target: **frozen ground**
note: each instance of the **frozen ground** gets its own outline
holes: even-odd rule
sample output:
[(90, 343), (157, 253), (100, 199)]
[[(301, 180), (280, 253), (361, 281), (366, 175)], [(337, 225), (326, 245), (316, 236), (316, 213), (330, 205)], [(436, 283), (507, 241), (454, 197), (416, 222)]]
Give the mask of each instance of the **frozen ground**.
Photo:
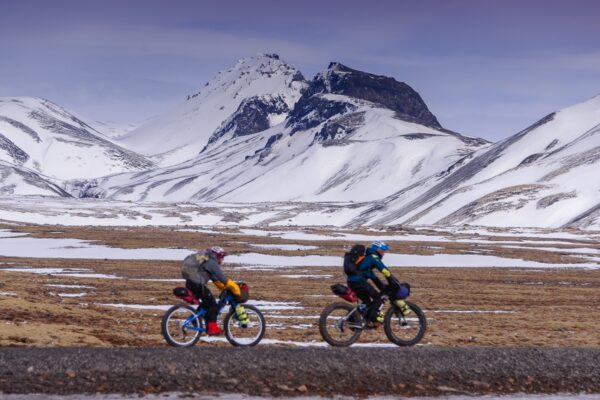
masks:
[[(342, 228), (356, 225), (357, 216), (370, 207), (370, 203), (276, 203), (177, 203), (110, 201), (98, 199), (78, 199), (25, 196), (0, 198), (0, 221), (19, 223), (76, 226), (177, 226), (202, 227), (206, 232), (212, 227), (246, 227), (250, 229), (259, 226), (278, 228), (300, 226), (304, 227), (317, 226)], [(433, 227), (442, 234), (454, 234), (458, 233), (503, 236), (555, 237), (563, 239), (579, 239), (582, 234), (571, 232), (564, 232), (557, 236), (555, 230), (538, 228), (508, 228), (498, 229), (491, 227), (450, 226), (452, 227)], [(300, 232), (299, 237), (289, 233), (285, 238), (311, 240)], [(583, 235), (592, 235), (599, 239), (600, 232), (591, 230)], [(429, 230), (432, 226), (414, 227), (418, 230)], [(349, 236), (348, 239), (361, 240), (360, 236)], [(436, 240), (430, 236), (428, 240)], [(412, 240), (420, 240), (416, 237)]]
[[(366, 242), (378, 239), (389, 241), (409, 242), (414, 241), (427, 242), (455, 242), (492, 245), (510, 249), (528, 249), (563, 255), (572, 255), (582, 260), (581, 263), (562, 263), (558, 264), (533, 261), (482, 254), (434, 254), (428, 255), (387, 253), (385, 259), (386, 264), (392, 267), (503, 267), (556, 268), (574, 267), (583, 268), (598, 268), (600, 264), (600, 249), (588, 247), (598, 243), (595, 235), (579, 235), (576, 243), (572, 237), (561, 239), (562, 232), (558, 232), (557, 237), (550, 236), (552, 247), (531, 246), (525, 247), (529, 242), (502, 241), (492, 236), (487, 240), (466, 238), (458, 239), (450, 236), (426, 235), (364, 235), (342, 234), (338, 236), (291, 231), (248, 230), (243, 228), (242, 234), (253, 236), (292, 240), (308, 240), (312, 241), (327, 240), (333, 237), (337, 240)], [(128, 249), (104, 246), (93, 242), (76, 239), (52, 238), (37, 238), (5, 230), (0, 230), (0, 255), (7, 257), (60, 258), (71, 259), (166, 260), (181, 260), (195, 249), (148, 248)], [(340, 264), (339, 256), (326, 256), (306, 253), (318, 250), (319, 246), (268, 244), (248, 244), (253, 247), (260, 247), (265, 249), (290, 250), (295, 247), (303, 252), (302, 256), (264, 254), (251, 252), (229, 255), (226, 262), (256, 268), (274, 268), (336, 266)], [(443, 251), (443, 247), (431, 246), (439, 251)], [(518, 242), (524, 245), (517, 246)], [(54, 271), (44, 271), (50, 273)]]
[[(336, 300), (328, 286), (344, 280), (341, 267), (343, 251), (355, 242), (367, 243), (382, 238), (393, 247), (384, 260), (400, 278), (413, 284), (415, 300), (427, 313), (432, 331), (423, 345), (507, 345), (538, 344), (561, 345), (565, 343), (591, 345), (597, 343), (595, 317), (577, 322), (581, 312), (594, 316), (600, 244), (596, 233), (587, 231), (563, 231), (517, 230), (425, 228), (419, 229), (357, 229), (314, 227), (220, 227), (216, 226), (180, 227), (83, 227), (47, 226), (3, 223), (0, 229), (0, 307), (8, 322), (0, 339), (11, 345), (24, 338), (37, 344), (55, 340), (70, 346), (82, 340), (87, 344), (113, 343), (132, 346), (146, 346), (163, 344), (155, 324), (170, 305), (177, 301), (172, 295), (172, 288), (183, 284), (180, 274), (180, 261), (196, 247), (218, 242), (231, 253), (225, 260), (225, 273), (250, 284), (253, 299), (266, 316), (272, 329), (263, 344), (290, 347), (319, 347), (324, 345), (316, 327), (317, 317), (325, 305)], [(35, 284), (52, 316), (57, 314), (54, 339), (42, 334), (29, 339), (29, 331), (11, 321), (30, 321), (31, 284)], [(65, 336), (72, 319), (66, 306), (74, 307), (83, 327), (88, 327), (91, 314), (102, 327), (110, 321), (111, 330), (85, 332), (82, 338)], [(129, 327), (139, 327), (141, 315), (153, 322), (143, 326), (143, 335), (130, 338)], [(526, 325), (507, 336), (496, 328), (526, 320)], [(555, 322), (553, 308), (568, 308), (568, 317)], [(382, 337), (374, 332), (365, 342), (381, 342)], [(520, 306), (533, 302), (537, 307), (527, 308)], [(117, 330), (112, 321), (121, 321)], [(507, 303), (507, 287), (511, 300)]]

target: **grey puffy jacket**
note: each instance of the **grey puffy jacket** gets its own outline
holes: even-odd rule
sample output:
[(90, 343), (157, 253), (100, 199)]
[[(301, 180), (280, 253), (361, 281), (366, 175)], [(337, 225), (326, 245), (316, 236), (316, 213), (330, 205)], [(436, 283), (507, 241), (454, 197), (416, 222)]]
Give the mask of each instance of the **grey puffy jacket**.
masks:
[[(215, 257), (209, 253), (202, 254), (200, 253), (194, 253), (186, 257), (183, 262), (182, 269), (182, 275), (186, 280), (190, 280), (195, 283), (206, 285), (211, 280), (214, 282), (219, 281), (225, 284), (227, 279)], [(205, 258), (204, 257), (208, 257), (207, 261), (201, 262), (197, 259)]]

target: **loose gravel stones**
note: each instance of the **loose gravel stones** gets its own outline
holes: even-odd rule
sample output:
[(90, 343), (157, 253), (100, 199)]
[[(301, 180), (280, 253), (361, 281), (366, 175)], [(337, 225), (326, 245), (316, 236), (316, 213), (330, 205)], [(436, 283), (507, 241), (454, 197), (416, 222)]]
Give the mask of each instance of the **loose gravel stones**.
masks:
[(324, 348), (304, 349), (259, 347), (248, 349), (203, 347), (188, 349), (150, 348), (0, 348), (0, 393), (49, 393), (53, 394), (193, 392), (207, 394), (228, 393), (295, 396), (318, 395), (349, 395), (356, 396), (379, 395), (425, 395), (483, 393), (543, 393), (576, 392), (600, 393), (600, 348), (450, 348), (438, 347), (416, 348), (350, 348), (344, 349)]

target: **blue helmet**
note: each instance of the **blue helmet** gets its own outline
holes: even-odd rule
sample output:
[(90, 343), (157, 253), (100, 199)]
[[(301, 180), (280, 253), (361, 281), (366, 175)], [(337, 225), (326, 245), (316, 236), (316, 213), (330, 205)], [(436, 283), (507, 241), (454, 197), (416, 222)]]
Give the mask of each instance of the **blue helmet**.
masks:
[(389, 246), (384, 242), (382, 241), (376, 241), (371, 244), (370, 249), (374, 251), (380, 250), (387, 251), (389, 250)]

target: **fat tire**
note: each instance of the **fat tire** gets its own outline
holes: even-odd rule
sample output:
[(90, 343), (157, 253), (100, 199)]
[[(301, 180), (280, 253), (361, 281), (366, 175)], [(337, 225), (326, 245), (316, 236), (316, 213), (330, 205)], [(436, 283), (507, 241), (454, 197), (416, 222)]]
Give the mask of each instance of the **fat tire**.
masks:
[[(174, 347), (191, 347), (195, 345), (199, 340), (203, 333), (199, 331), (193, 331), (196, 335), (194, 339), (190, 343), (182, 344), (173, 340), (169, 334), (167, 325), (170, 315), (180, 308), (184, 308), (190, 310), (194, 314), (196, 314), (196, 310), (192, 307), (188, 305), (179, 304), (173, 306), (166, 311), (162, 319), (161, 324), (161, 331), (164, 338), (166, 342), (170, 345)], [(197, 328), (198, 325), (203, 323), (201, 320), (197, 319), (192, 322)]]
[[(319, 321), (319, 330), (322, 337), (329, 345), (336, 347), (348, 347), (357, 341), (362, 333), (362, 329), (356, 329), (350, 339), (343, 341), (337, 340), (331, 337), (331, 336), (327, 330), (327, 318), (334, 310), (341, 309), (345, 309), (348, 313), (357, 308), (349, 303), (343, 303), (339, 302), (337, 303), (333, 303), (325, 307), (320, 316)], [(362, 316), (357, 311), (356, 315), (358, 315), (360, 320), (360, 324), (363, 324)]]
[(403, 340), (395, 336), (392, 330), (392, 324), (397, 316), (397, 312), (401, 314), (398, 308), (395, 306), (390, 307), (387, 311), (384, 318), (384, 331), (389, 341), (399, 346), (403, 347), (416, 345), (423, 338), (427, 328), (427, 321), (424, 313), (419, 306), (414, 303), (406, 301), (406, 303), (411, 309), (419, 320), (419, 330), (413, 338), (409, 340)]
[(249, 309), (256, 313), (259, 318), (261, 322), (261, 331), (257, 339), (250, 343), (240, 343), (235, 340), (231, 335), (229, 329), (229, 325), (230, 319), (235, 315), (235, 311), (232, 306), (230, 310), (226, 316), (223, 323), (225, 335), (226, 338), (231, 345), (238, 347), (252, 347), (257, 345), (261, 341), (265, 334), (266, 330), (266, 321), (262, 313), (259, 309), (254, 306), (250, 305), (244, 305), (244, 309)]

